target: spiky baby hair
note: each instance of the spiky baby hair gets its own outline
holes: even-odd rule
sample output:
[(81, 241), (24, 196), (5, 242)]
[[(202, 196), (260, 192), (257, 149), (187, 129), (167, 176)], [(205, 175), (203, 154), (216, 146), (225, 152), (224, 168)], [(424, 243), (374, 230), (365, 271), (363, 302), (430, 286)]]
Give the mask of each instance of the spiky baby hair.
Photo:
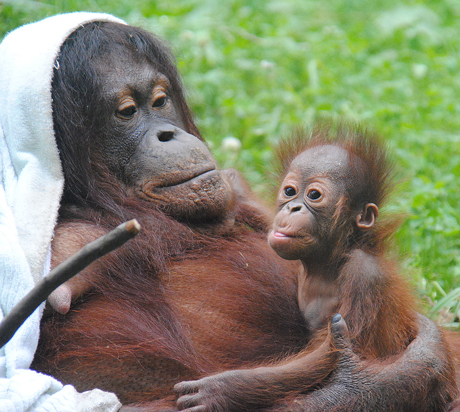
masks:
[(356, 123), (329, 121), (318, 121), (312, 127), (306, 128), (299, 127), (289, 136), (281, 141), (275, 149), (275, 170), (281, 182), (295, 157), (313, 147), (324, 145), (334, 145), (344, 148), (349, 154), (349, 158), (351, 171), (363, 175), (366, 193), (362, 194), (366, 197), (365, 201), (374, 203), (381, 207), (385, 202), (393, 187), (393, 161), (388, 157), (386, 146), (381, 138), (372, 130)]
[[(275, 171), (278, 176), (278, 184), (282, 181), (294, 159), (304, 151), (317, 146), (328, 145), (336, 145), (346, 150), (349, 155), (349, 166), (351, 175), (358, 175), (362, 181), (362, 189), (352, 195), (348, 207), (352, 209), (366, 203), (374, 203), (381, 209), (387, 200), (394, 186), (393, 162), (388, 155), (386, 146), (381, 137), (372, 130), (356, 123), (340, 121), (318, 121), (312, 127), (306, 128), (298, 127), (288, 138), (282, 139), (274, 151), (275, 161)], [(392, 235), (401, 222), (401, 219), (393, 216), (383, 218), (379, 217), (378, 222), (372, 229), (364, 233), (356, 233), (347, 240), (355, 244), (365, 244), (370, 247), (380, 249), (386, 239)]]

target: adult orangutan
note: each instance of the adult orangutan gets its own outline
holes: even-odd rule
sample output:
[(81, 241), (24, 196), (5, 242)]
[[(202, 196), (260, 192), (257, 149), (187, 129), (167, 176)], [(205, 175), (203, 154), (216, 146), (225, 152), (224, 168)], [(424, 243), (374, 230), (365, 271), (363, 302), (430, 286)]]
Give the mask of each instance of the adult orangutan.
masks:
[[(124, 410), (155, 410), (176, 408), (172, 388), (175, 383), (230, 369), (247, 368), (272, 358), (279, 358), (298, 352), (307, 345), (312, 335), (297, 305), (295, 282), (298, 264), (288, 263), (275, 255), (265, 240), (271, 217), (254, 197), (235, 171), (220, 171), (195, 126), (184, 99), (181, 84), (169, 51), (160, 41), (142, 30), (114, 22), (100, 20), (70, 26), (50, 73), (52, 77), (51, 90), (43, 89), (44, 102), (52, 106), (53, 130), (44, 130), (56, 141), (65, 181), (52, 247), (53, 266), (57, 264), (84, 244), (133, 216), (143, 227), (141, 234), (128, 245), (91, 266), (72, 282), (57, 291), (51, 302), (62, 314), (52, 314), (43, 321), (40, 342), (33, 367), (84, 390), (96, 387), (115, 392), (124, 404), (139, 404)], [(414, 398), (445, 400), (445, 355), (440, 334), (428, 320), (418, 322), (418, 335), (398, 359), (389, 364), (368, 365), (357, 360), (346, 344), (346, 327), (342, 321), (332, 324), (332, 345), (338, 346), (335, 368), (312, 393), (289, 399), (283, 408), (308, 406), (311, 410), (323, 410), (325, 399), (337, 410), (346, 409), (350, 399), (354, 399), (355, 410), (385, 410), (390, 403), (401, 410), (409, 410)], [(27, 101), (34, 108), (38, 97), (32, 94)], [(413, 377), (417, 385), (408, 384)]]

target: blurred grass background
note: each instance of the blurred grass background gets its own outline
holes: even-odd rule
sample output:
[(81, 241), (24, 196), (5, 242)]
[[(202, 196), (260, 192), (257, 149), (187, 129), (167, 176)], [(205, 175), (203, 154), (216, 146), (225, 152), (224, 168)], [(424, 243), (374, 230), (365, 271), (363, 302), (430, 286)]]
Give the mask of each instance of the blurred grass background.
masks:
[(407, 218), (396, 237), (403, 270), (411, 279), (432, 317), (447, 325), (459, 327), (460, 265), (460, 56), (460, 2), (456, 0), (331, 0), (324, 2), (313, 0), (117, 0), (4, 0), (0, 2), (0, 37), (17, 26), (57, 13), (84, 10), (112, 13), (135, 25), (139, 25), (167, 39), (176, 55), (188, 94), (188, 99), (202, 133), (209, 143), (222, 167), (235, 167), (242, 171), (257, 192), (267, 197), (267, 172), (270, 168), (272, 145), (296, 125), (309, 123), (315, 118), (332, 118), (339, 116), (359, 121), (374, 128), (387, 139), (404, 182), (393, 200), (391, 209), (405, 213)]

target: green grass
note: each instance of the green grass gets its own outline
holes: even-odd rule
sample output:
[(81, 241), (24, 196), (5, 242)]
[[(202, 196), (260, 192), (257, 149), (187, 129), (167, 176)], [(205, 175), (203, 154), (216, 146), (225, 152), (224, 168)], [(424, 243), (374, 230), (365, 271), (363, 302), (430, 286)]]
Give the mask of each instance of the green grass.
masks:
[[(79, 10), (104, 11), (118, 15), (133, 24), (140, 25), (166, 38), (173, 47), (188, 93), (188, 99), (203, 134), (223, 167), (235, 167), (242, 171), (259, 194), (267, 190), (266, 170), (270, 168), (272, 145), (297, 124), (307, 124), (315, 118), (332, 118), (339, 116), (357, 120), (373, 127), (386, 137), (404, 181), (402, 188), (393, 199), (392, 208), (406, 214), (407, 218), (396, 237), (403, 269), (431, 308), (437, 301), (443, 307), (435, 307), (432, 315), (449, 324), (456, 322), (460, 271), (460, 82), (460, 2), (453, 0), (398, 1), (332, 0), (325, 2), (314, 0), (230, 0), (226, 1), (186, 0), (153, 1), (149, 0), (23, 1), (0, 1), (0, 36), (18, 25), (60, 12)], [(227, 137), (237, 137), (241, 143), (241, 149), (229, 147)]]

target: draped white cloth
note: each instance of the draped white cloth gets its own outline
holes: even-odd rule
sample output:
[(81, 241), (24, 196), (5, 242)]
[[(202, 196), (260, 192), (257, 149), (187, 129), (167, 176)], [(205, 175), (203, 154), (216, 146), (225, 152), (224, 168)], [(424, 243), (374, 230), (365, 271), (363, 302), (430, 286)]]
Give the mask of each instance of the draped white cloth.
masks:
[[(15, 304), (44, 276), (49, 272), (50, 247), (63, 188), (63, 175), (54, 136), (51, 102), (51, 86), (53, 67), (60, 48), (67, 36), (89, 20), (123, 22), (110, 15), (84, 12), (59, 15), (21, 27), (8, 34), (0, 45), (0, 319), (7, 315)], [(97, 390), (79, 394), (71, 385), (64, 386), (53, 378), (28, 369), (32, 361), (38, 342), (42, 305), (21, 327), (11, 340), (0, 350), (0, 412), (115, 412), (121, 407), (115, 395)]]

